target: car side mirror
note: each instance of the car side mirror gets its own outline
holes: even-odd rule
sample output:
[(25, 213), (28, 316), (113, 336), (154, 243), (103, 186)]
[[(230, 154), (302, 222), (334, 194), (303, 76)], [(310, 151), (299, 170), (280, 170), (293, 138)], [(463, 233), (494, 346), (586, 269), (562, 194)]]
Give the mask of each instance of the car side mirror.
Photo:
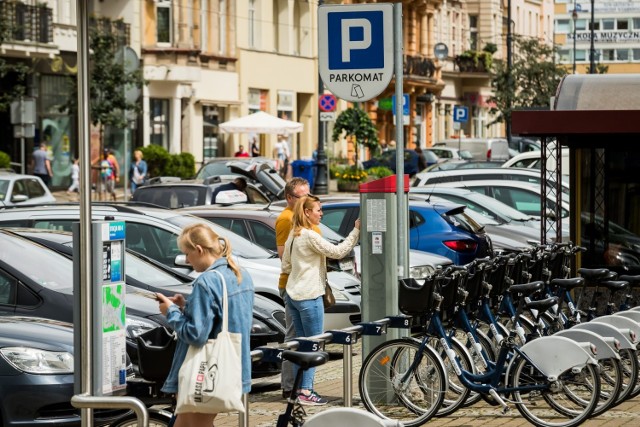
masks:
[(185, 267), (191, 268), (191, 265), (187, 262), (186, 255), (182, 254), (180, 254), (175, 257), (174, 263), (176, 266)]
[(14, 203), (18, 203), (27, 201), (30, 198), (26, 195), (18, 194), (12, 196), (11, 201)]

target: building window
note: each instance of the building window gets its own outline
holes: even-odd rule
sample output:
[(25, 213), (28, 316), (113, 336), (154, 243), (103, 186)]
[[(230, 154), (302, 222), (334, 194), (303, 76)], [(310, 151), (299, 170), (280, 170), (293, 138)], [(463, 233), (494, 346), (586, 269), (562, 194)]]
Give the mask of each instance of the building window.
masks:
[(248, 95), (248, 106), (250, 114), (255, 113), (259, 111), (266, 111), (267, 107), (267, 99), (268, 91), (264, 90), (250, 88)]
[(469, 15), (469, 48), (472, 50), (478, 50), (478, 16), (474, 15)]
[(208, 52), (209, 46), (209, 18), (208, 1), (201, 1), (200, 24), (200, 47), (202, 52)]
[(556, 22), (556, 32), (559, 33), (569, 33), (570, 29), (570, 20), (566, 19), (558, 19)]
[(171, 0), (157, 0), (156, 6), (157, 22), (157, 44), (171, 44), (172, 40), (172, 15)]
[[(597, 20), (596, 19), (593, 23), (593, 27), (594, 31), (599, 31), (600, 29), (600, 22)], [(588, 24), (589, 22), (588, 29), (591, 30), (591, 22), (589, 19)]]
[(219, 52), (221, 55), (225, 55), (227, 51), (227, 0), (220, 0), (219, 3)]
[(636, 29), (640, 29), (640, 18), (633, 18), (633, 28)]
[(559, 49), (557, 53), (558, 58), (558, 62), (563, 63), (568, 63), (571, 61), (571, 57), (570, 50), (566, 49)]
[(150, 98), (150, 143), (161, 146), (169, 151), (170, 129), (170, 105), (168, 99), (164, 99)]
[(627, 19), (617, 19), (617, 30), (628, 30), (629, 28), (629, 20)]
[(588, 20), (586, 19), (578, 19), (577, 21), (576, 19), (575, 27), (576, 31), (585, 31), (587, 28), (587, 24)]
[(615, 49), (603, 49), (602, 52), (602, 59), (605, 61), (615, 61), (616, 56), (615, 53)]
[(615, 20), (613, 19), (602, 19), (602, 29), (605, 30), (614, 30), (615, 28)]
[(576, 62), (583, 62), (587, 60), (587, 51), (585, 50), (579, 49), (581, 50), (576, 50), (575, 54), (575, 58)]
[(636, 48), (632, 49), (633, 60), (636, 61), (640, 61), (640, 48)]
[(223, 107), (213, 106), (203, 106), (203, 158), (205, 162), (219, 156), (218, 149), (224, 147), (224, 134), (220, 133), (219, 124), (225, 116), (225, 110)]
[(616, 50), (617, 56), (617, 60), (620, 61), (629, 61), (629, 50), (627, 49), (618, 49)]
[(256, 6), (255, 4), (256, 0), (249, 0), (248, 19), (248, 45), (252, 48), (256, 47)]

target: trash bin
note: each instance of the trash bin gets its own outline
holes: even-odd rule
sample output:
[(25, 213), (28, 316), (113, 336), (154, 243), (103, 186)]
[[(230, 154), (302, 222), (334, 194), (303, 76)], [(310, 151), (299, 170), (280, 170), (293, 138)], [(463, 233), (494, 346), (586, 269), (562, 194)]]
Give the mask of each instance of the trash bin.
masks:
[(308, 160), (296, 160), (291, 163), (292, 167), (292, 171), (293, 177), (300, 177), (306, 179), (309, 183), (310, 188), (313, 189), (316, 175), (317, 171), (317, 166), (315, 160), (310, 159)]

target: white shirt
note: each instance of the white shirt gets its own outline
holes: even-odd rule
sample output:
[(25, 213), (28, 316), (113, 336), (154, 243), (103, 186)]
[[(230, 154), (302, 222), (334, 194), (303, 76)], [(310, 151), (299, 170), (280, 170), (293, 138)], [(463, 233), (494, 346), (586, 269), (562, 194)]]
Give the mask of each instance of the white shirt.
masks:
[(360, 229), (354, 228), (344, 241), (337, 245), (331, 244), (314, 231), (309, 229), (302, 229), (299, 236), (294, 236), (293, 230), (286, 241), (282, 259), (282, 272), (289, 275), (286, 287), (287, 294), (295, 301), (314, 299), (324, 294), (326, 277), (326, 258), (339, 259), (346, 256), (358, 242)]

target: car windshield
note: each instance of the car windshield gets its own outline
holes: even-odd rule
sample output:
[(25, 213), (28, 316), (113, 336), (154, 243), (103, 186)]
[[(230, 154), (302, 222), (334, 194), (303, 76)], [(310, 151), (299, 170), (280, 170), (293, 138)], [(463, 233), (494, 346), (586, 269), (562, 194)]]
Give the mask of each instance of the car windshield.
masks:
[(226, 164), (231, 160), (226, 160), (224, 161), (215, 161), (208, 163), (201, 168), (196, 175), (196, 179), (205, 179), (209, 177), (215, 176), (228, 175), (235, 175), (228, 166), (227, 168)]
[(500, 223), (494, 219), (487, 213), (482, 213), (475, 211), (472, 209), (465, 210), (465, 214), (471, 218), (476, 222), (481, 225), (499, 225)]
[(253, 243), (241, 236), (227, 229), (209, 221), (190, 215), (180, 215), (168, 218), (165, 220), (182, 228), (194, 223), (200, 223), (205, 224), (214, 230), (219, 235), (228, 239), (232, 246), (233, 254), (243, 258), (252, 259), (261, 259), (273, 257), (273, 254), (265, 249)]
[(23, 238), (11, 236), (0, 232), (0, 246), (2, 250), (0, 257), (1, 260), (27, 276), (32, 280), (45, 288), (66, 294), (71, 295), (73, 291), (73, 266), (72, 260), (40, 245)]
[(344, 236), (342, 236), (334, 231), (323, 223), (320, 223), (319, 227), (320, 227), (322, 237), (330, 241), (333, 241), (340, 242), (344, 240)]
[(467, 198), (472, 202), (474, 202), (473, 205), (469, 205), (469, 208), (484, 215), (484, 211), (490, 210), (495, 215), (499, 215), (508, 222), (512, 221), (523, 222), (531, 220), (531, 217), (491, 197), (475, 192), (467, 194)]

